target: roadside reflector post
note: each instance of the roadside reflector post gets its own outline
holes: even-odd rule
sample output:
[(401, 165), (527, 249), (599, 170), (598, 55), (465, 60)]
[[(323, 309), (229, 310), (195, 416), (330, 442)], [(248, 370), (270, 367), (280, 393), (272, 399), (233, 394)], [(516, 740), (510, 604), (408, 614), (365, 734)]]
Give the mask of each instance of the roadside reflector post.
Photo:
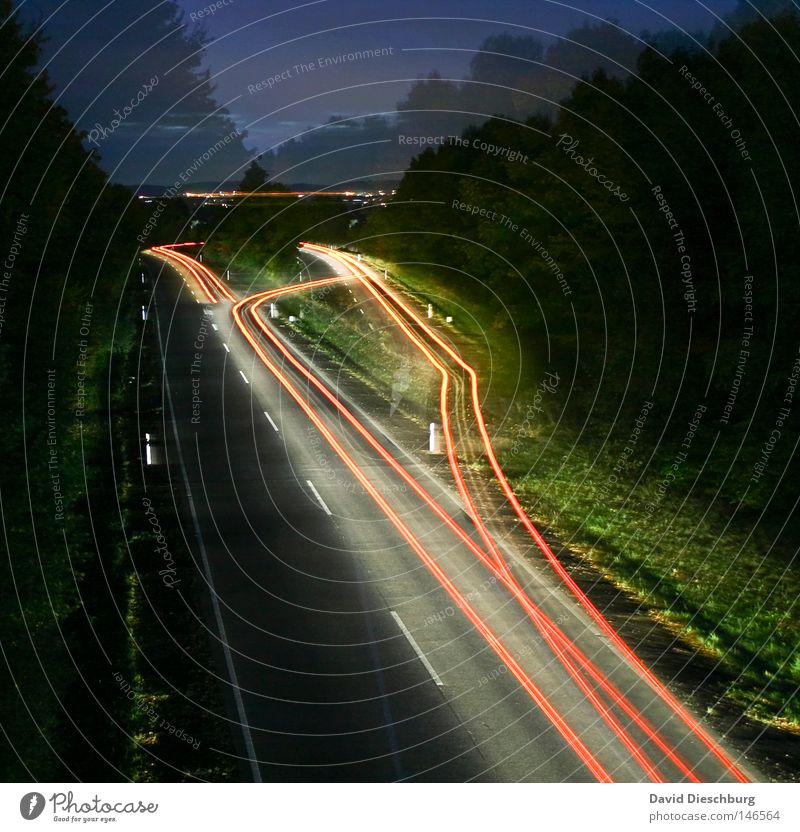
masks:
[(439, 426), (432, 421), (429, 426), (429, 453), (434, 454), (440, 454), (441, 450), (440, 443), (441, 445)]
[(427, 316), (429, 320), (433, 317), (433, 308), (431, 303), (430, 302), (427, 306)]
[(278, 312), (276, 304), (272, 301), (270, 304), (270, 309), (269, 313), (271, 318), (273, 319), (278, 317)]
[(142, 304), (141, 309), (142, 320), (145, 321), (147, 320), (147, 311), (146, 307)]
[(451, 316), (447, 316), (446, 318), (446, 322), (448, 323), (452, 323), (453, 321), (453, 317)]
[(357, 254), (357, 259), (360, 263), (362, 260), (362, 256), (359, 252), (359, 254)]
[(203, 254), (204, 253), (200, 252), (198, 254), (198, 260), (199, 262), (203, 262)]
[(230, 282), (230, 269), (226, 269), (225, 274), (226, 281)]

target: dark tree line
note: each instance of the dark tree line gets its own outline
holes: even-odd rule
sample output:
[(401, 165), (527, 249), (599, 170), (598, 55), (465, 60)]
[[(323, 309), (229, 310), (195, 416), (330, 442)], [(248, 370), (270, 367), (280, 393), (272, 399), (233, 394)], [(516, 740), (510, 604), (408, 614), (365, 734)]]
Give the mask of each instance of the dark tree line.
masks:
[[(759, 506), (790, 457), (800, 422), (799, 404), (770, 460), (771, 476), (751, 484), (753, 468), (770, 433), (800, 346), (793, 313), (798, 303), (798, 158), (796, 150), (800, 96), (796, 82), (800, 27), (797, 16), (785, 14), (768, 21), (754, 21), (710, 49), (664, 53), (654, 46), (641, 56), (637, 74), (623, 81), (600, 72), (578, 85), (552, 121), (533, 116), (523, 124), (500, 118), (466, 131), (462, 139), (415, 157), (389, 210), (375, 210), (361, 229), (363, 247), (390, 261), (426, 264), (427, 272), (474, 301), (491, 305), (499, 294), (511, 312), (495, 321), (499, 328), (515, 328), (536, 355), (549, 343), (562, 374), (574, 381), (567, 418), (578, 427), (590, 411), (594, 426), (627, 425), (625, 414), (636, 414), (644, 397), (652, 398), (668, 432), (679, 434), (699, 403), (709, 408), (702, 428), (708, 438), (720, 430), (720, 466), (727, 449), (740, 460), (722, 484), (727, 499)], [(787, 507), (794, 497), (783, 488), (777, 497)], [(725, 410), (733, 390), (735, 405)]]
[[(37, 71), (40, 44), (21, 30), (7, 0), (0, 3), (0, 120), (0, 251), (3, 258), (3, 327), (0, 336), (0, 416), (3, 422), (0, 477), (4, 531), (0, 589), (2, 595), (0, 717), (5, 737), (2, 767), (6, 780), (70, 776), (70, 750), (83, 729), (100, 742), (105, 731), (94, 732), (73, 704), (91, 699), (81, 673), (91, 673), (98, 659), (91, 622), (112, 618), (87, 585), (103, 581), (103, 569), (115, 581), (114, 552), (103, 510), (93, 531), (86, 516), (93, 496), (114, 494), (109, 461), (103, 450), (104, 429), (113, 418), (101, 379), (113, 353), (123, 352), (133, 331), (132, 310), (117, 309), (129, 266), (136, 253), (136, 212), (129, 209), (131, 193), (109, 183), (61, 107), (53, 106), (48, 78)], [(84, 772), (107, 773), (99, 761), (86, 756)], [(97, 490), (90, 495), (83, 484), (84, 471)], [(123, 633), (118, 625), (109, 642), (122, 643)], [(124, 343), (114, 340), (115, 323)]]
[[(39, 71), (40, 41), (23, 30), (9, 0), (0, 0), (0, 311), (0, 459), (0, 512), (2, 519), (0, 570), (0, 770), (5, 780), (113, 780), (124, 778), (131, 747), (126, 736), (131, 707), (113, 676), (114, 670), (132, 678), (128, 611), (130, 565), (121, 526), (127, 492), (140, 454), (136, 422), (136, 383), (141, 294), (137, 240), (153, 208), (140, 205), (128, 189), (111, 183), (62, 107), (53, 104), (53, 90), (46, 74)], [(160, 220), (152, 242), (171, 242), (182, 226), (186, 213), (174, 205)]]

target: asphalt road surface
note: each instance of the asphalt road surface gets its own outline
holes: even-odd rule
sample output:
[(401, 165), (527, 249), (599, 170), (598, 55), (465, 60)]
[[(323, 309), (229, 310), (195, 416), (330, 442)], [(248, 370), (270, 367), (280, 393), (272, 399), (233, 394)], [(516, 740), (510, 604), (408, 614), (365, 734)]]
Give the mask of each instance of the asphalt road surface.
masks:
[[(285, 377), (277, 379), (234, 323), (229, 300), (207, 304), (191, 273), (147, 256), (154, 292), (147, 323), (157, 327), (164, 363), (164, 459), (189, 497), (187, 535), (210, 588), (209, 628), (215, 633), (220, 679), (226, 690), (242, 778), (269, 781), (597, 781), (684, 780), (690, 774), (702, 781), (733, 780), (731, 772), (648, 685), (549, 573), (524, 567), (509, 554), (513, 574), (526, 593), (626, 701), (620, 708), (594, 684), (582, 686), (507, 587), (474, 553), (481, 540), (451, 484), (398, 447), (374, 425), (367, 425), (384, 451), (380, 454), (250, 321), (246, 328)], [(333, 275), (329, 264), (311, 256), (306, 278)], [(449, 523), (409, 486), (408, 476), (430, 493)], [(274, 329), (287, 351), (302, 358), (284, 334)], [(349, 465), (322, 433), (345, 449)], [(402, 466), (406, 479), (387, 462), (386, 454)], [(469, 619), (458, 599), (467, 600), (475, 618)], [(420, 550), (434, 559), (433, 571)], [(289, 393), (291, 384), (305, 406)]]

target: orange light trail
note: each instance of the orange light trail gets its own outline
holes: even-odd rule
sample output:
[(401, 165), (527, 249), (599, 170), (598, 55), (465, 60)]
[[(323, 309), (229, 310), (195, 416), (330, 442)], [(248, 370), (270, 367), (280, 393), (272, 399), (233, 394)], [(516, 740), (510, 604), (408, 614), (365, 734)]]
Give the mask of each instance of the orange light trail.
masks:
[[(576, 747), (570, 737), (577, 737), (550, 705), (542, 706), (543, 695), (474, 610), (463, 608), (466, 601), (449, 581), (430, 555), (369, 483), (352, 458), (345, 458), (340, 451), (346, 452), (261, 349), (241, 320), (241, 308), (249, 303), (252, 317), (260, 329), (300, 373), (319, 389), (371, 445), (481, 560), (518, 600), (567, 671), (649, 777), (656, 782), (663, 782), (663, 778), (581, 676), (579, 670), (583, 669), (690, 780), (700, 782), (697, 777), (607, 678), (527, 595), (512, 575), (476, 509), (460, 469), (451, 428), (448, 408), (449, 374), (446, 368), (398, 315), (381, 293), (385, 294), (469, 375), (473, 406), (484, 446), (505, 493), (517, 513), (522, 512), (526, 528), (540, 546), (544, 545), (557, 566), (563, 569), (516, 499), (496, 459), (481, 411), (476, 373), (392, 291), (359, 266), (355, 258), (312, 244), (300, 244), (325, 255), (350, 268), (351, 274), (286, 286), (246, 298), (232, 307), (236, 323), (263, 362), (287, 389), (371, 495), (404, 537), (532, 697), (579, 754), (598, 780), (608, 775), (591, 755), (589, 760), (582, 757), (586, 747)], [(385, 450), (339, 400), (292, 356), (257, 313), (258, 308), (272, 298), (301, 290), (316, 288), (356, 278), (374, 297), (441, 375), (440, 407), (450, 466), (461, 495), (490, 554), (484, 553), (421, 486)], [(217, 303), (198, 271), (228, 300), (235, 302), (236, 298), (208, 267), (163, 245), (152, 250), (185, 266), (196, 278), (211, 302)], [(662, 686), (594, 608), (603, 623), (623, 646), (651, 684)], [(674, 703), (667, 700), (694, 732), (708, 745), (701, 728), (686, 721), (679, 703), (673, 698)], [(731, 762), (715, 753), (732, 773), (739, 771)], [(580, 599), (580, 587), (569, 586)], [(576, 667), (570, 656), (574, 657), (580, 667)]]
[[(378, 192), (365, 193), (352, 191), (304, 191), (290, 192), (286, 191), (268, 192), (222, 191), (215, 192), (187, 192), (182, 195), (187, 198), (217, 199), (222, 198), (228, 199), (237, 198), (285, 198), (292, 197), (296, 198), (315, 197), (372, 197), (382, 195)], [(384, 195), (389, 195), (385, 191)]]
[[(376, 503), (465, 615), (580, 758), (599, 782), (613, 782), (611, 776), (547, 699), (507, 649), (442, 570), (412, 532), (363, 473), (357, 463), (326, 426), (285, 374), (273, 363), (242, 321), (241, 314), (242, 307), (251, 302), (251, 298), (241, 301), (234, 306), (232, 312), (237, 325), (263, 363), (288, 392), (338, 455), (364, 489)], [(328, 278), (324, 283), (338, 282), (344, 278)]]
[(663, 777), (632, 741), (618, 721), (588, 685), (569, 656), (574, 656), (578, 663), (605, 692), (646, 734), (689, 780), (697, 783), (701, 781), (658, 734), (649, 723), (585, 655), (530, 598), (506, 568), (501, 570), (465, 533), (439, 505), (437, 501), (376, 441), (372, 435), (332, 393), (292, 355), (257, 313), (259, 308), (276, 297), (302, 290), (309, 290), (348, 280), (352, 276), (345, 275), (287, 286), (261, 293), (245, 299), (242, 305), (250, 303), (249, 309), (251, 316), (262, 332), (283, 355), (290, 364), (321, 392), (370, 445), (427, 504), (437, 515), (478, 557), (481, 561), (506, 587), (523, 607), (556, 656), (585, 695), (643, 769), (654, 782), (665, 782)]
[[(552, 567), (596, 622), (610, 638), (624, 656), (647, 681), (650, 685), (731, 774), (740, 782), (749, 782), (749, 778), (727, 756), (713, 739), (689, 713), (666, 687), (639, 658), (621, 637), (569, 574), (530, 519), (516, 496), (497, 459), (482, 413), (477, 372), (468, 364), (394, 292), (385, 283), (378, 284), (375, 278), (365, 270), (354, 257), (313, 244), (303, 242), (302, 246), (322, 253), (347, 265), (364, 278), (363, 282), (372, 287), (380, 286), (380, 290), (458, 364), (469, 375), (473, 410), (484, 448), (493, 471), (509, 503)], [(391, 316), (400, 323), (400, 318), (390, 311)], [(411, 333), (412, 340), (419, 340)]]
[(185, 262), (179, 258), (178, 253), (167, 250), (167, 247), (160, 246), (151, 248), (150, 251), (164, 258), (180, 265), (187, 269), (197, 282), (206, 297), (207, 301), (212, 304), (218, 303), (217, 297), (213, 293), (198, 271), (195, 267), (198, 263), (190, 258), (185, 258), (190, 262)]
[(203, 286), (212, 303), (216, 304), (217, 300), (206, 287), (203, 280), (198, 276), (198, 271), (202, 272), (208, 282), (227, 300), (235, 303), (237, 299), (215, 273), (201, 262), (195, 260), (180, 252), (174, 251), (172, 246), (159, 246), (150, 250), (179, 262), (190, 271)]

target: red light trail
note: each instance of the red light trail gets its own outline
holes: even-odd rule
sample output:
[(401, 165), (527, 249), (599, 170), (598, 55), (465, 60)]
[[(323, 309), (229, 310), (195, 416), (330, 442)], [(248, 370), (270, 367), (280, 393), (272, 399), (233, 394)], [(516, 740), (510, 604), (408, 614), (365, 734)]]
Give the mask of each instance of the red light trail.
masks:
[[(683, 707), (666, 687), (639, 658), (619, 635), (565, 569), (541, 534), (531, 521), (515, 494), (497, 459), (482, 413), (477, 373), (430, 327), (404, 303), (402, 299), (385, 284), (381, 282), (380, 288), (392, 301), (400, 309), (458, 364), (469, 376), (473, 410), (486, 454), (495, 475), (509, 503), (527, 531), (558, 575), (626, 658), (720, 762), (739, 782), (749, 782), (749, 778), (727, 757), (719, 746)], [(304, 242), (303, 247), (320, 252), (346, 264), (365, 279), (365, 284), (374, 288), (377, 280), (364, 269), (355, 257)], [(390, 312), (395, 320), (400, 320)]]
[[(662, 783), (665, 779), (581, 674), (582, 670), (613, 703), (620, 708), (688, 779), (700, 783), (700, 779), (606, 676), (529, 597), (511, 573), (477, 509), (462, 474), (451, 427), (448, 400), (450, 372), (400, 315), (398, 309), (469, 376), (473, 408), (485, 453), (510, 505), (563, 581), (639, 673), (736, 779), (747, 783), (747, 779), (624, 642), (568, 574), (525, 513), (497, 461), (481, 410), (477, 373), (391, 289), (363, 268), (354, 257), (312, 244), (300, 244), (350, 269), (348, 274), (286, 286), (238, 300), (209, 268), (165, 245), (151, 250), (183, 266), (193, 275), (212, 304), (217, 302), (210, 286), (232, 303), (234, 320), (265, 366), (282, 384), (434, 576), (598, 780), (610, 783), (611, 777), (446, 575), (422, 544), (370, 482), (360, 468), (310, 406), (289, 378), (274, 364), (253, 335), (241, 315), (245, 307), (257, 328), (296, 370), (338, 409), (348, 422), (504, 585), (525, 611), (570, 676), (650, 779)], [(449, 465), (459, 492), (488, 551), (484, 553), (456, 523), (331, 392), (292, 355), (257, 312), (261, 306), (279, 296), (355, 279), (369, 292), (440, 375), (440, 409)]]
[[(280, 296), (303, 290), (309, 291), (352, 278), (345, 275), (292, 285), (261, 293), (247, 298), (237, 305), (236, 310), (248, 306), (253, 320), (272, 344), (307, 381), (317, 388), (374, 449), (481, 561), (507, 588), (521, 604), (537, 628), (578, 686), (641, 766), (655, 782), (663, 782), (663, 778), (651, 763), (634, 744), (618, 721), (587, 684), (569, 655), (574, 656), (575, 660), (604, 691), (644, 732), (665, 754), (690, 781), (699, 782), (698, 778), (622, 695), (618, 690), (541, 609), (537, 607), (512, 576), (503, 560), (501, 567), (480, 550), (434, 499), (374, 438), (341, 402), (317, 378), (298, 362), (257, 313), (260, 307)], [(461, 476), (457, 464), (454, 472)], [(488, 537), (488, 531), (484, 529), (484, 537)], [(496, 557), (501, 557), (495, 546)]]
[[(370, 496), (376, 503), (481, 635), (553, 724), (599, 782), (613, 782), (610, 775), (551, 704), (502, 643), (437, 564), (435, 560), (372, 484), (355, 461), (327, 427), (291, 381), (271, 360), (255, 338), (251, 334), (241, 317), (242, 307), (250, 303), (252, 299), (246, 299), (235, 305), (232, 311), (236, 322), (242, 332), (266, 367), (278, 380), (304, 412)], [(342, 281), (337, 277), (317, 282), (317, 286)], [(285, 293), (285, 289), (266, 294), (270, 297)]]
[[(190, 272), (198, 282), (206, 295), (210, 303), (217, 303), (218, 300), (209, 289), (209, 284), (227, 300), (235, 303), (237, 299), (219, 277), (202, 263), (182, 253), (172, 250), (173, 246), (159, 246), (151, 249), (151, 251), (178, 262)], [(183, 246), (190, 244), (175, 244)]]

